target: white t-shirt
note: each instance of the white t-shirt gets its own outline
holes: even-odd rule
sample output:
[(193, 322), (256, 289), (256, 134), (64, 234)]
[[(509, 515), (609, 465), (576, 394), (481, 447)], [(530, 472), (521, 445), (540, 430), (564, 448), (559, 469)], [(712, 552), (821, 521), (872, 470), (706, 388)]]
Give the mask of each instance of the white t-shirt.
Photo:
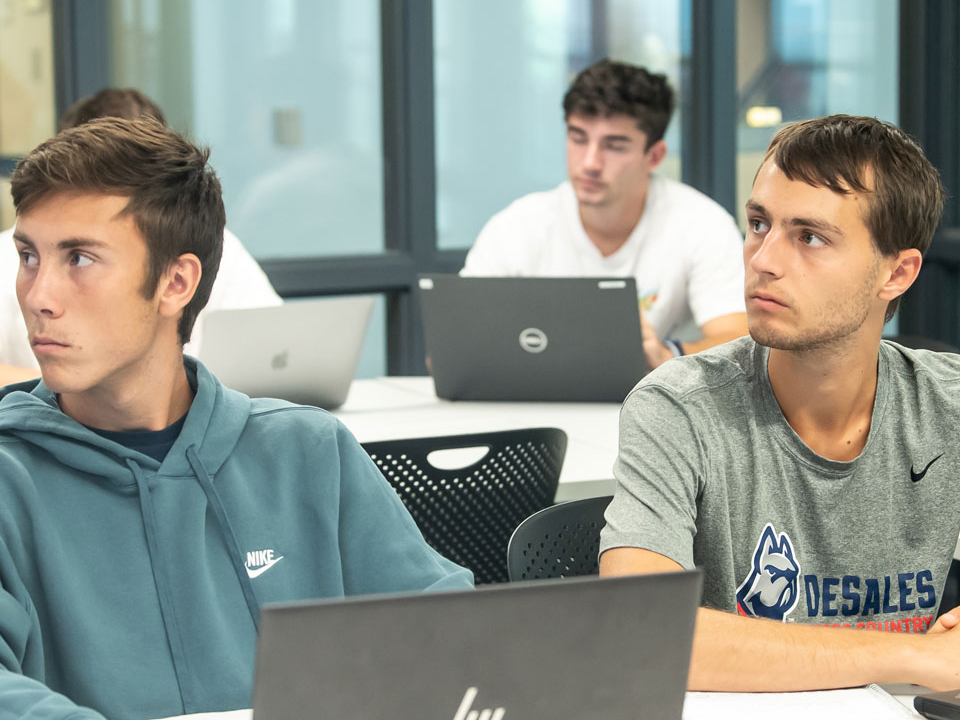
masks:
[[(190, 341), (183, 349), (186, 354), (196, 355), (201, 340), (205, 313), (211, 310), (248, 308), (283, 304), (259, 265), (233, 233), (225, 228), (222, 258), (209, 301), (197, 318)], [(0, 232), (0, 364), (31, 368), (39, 368), (27, 338), (27, 332), (16, 296), (15, 282), (20, 260), (13, 239), (13, 228)]]
[(604, 258), (583, 229), (576, 196), (569, 181), (549, 191), (530, 194), (514, 202), (487, 222), (467, 256), (461, 276), (632, 276), (636, 278), (640, 304), (659, 337), (686, 337), (690, 323), (700, 326), (713, 318), (744, 311), (743, 239), (732, 217), (717, 203), (691, 187), (654, 175), (651, 179), (643, 215), (624, 245), (611, 255)]

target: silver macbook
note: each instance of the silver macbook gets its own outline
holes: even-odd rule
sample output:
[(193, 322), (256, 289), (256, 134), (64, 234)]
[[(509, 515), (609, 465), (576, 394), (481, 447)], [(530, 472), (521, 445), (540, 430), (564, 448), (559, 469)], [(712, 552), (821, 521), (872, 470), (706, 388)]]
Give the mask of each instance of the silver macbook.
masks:
[(698, 571), (608, 579), (582, 578), (496, 585), (473, 591), (350, 599), (265, 607), (262, 612), (253, 699), (255, 720), (301, 720), (305, 718), (384, 720), (529, 720), (602, 717), (606, 720), (681, 719), (701, 577)]
[(333, 408), (343, 404), (355, 374), (374, 300), (369, 295), (288, 302), (276, 307), (212, 311), (205, 316), (199, 358), (225, 385), (254, 397), (274, 397), (325, 408)]
[(424, 275), (418, 278), (427, 350), (438, 397), (449, 399), (470, 400), (620, 402), (647, 371), (643, 349), (636, 286), (634, 278), (487, 278), (450, 275)]

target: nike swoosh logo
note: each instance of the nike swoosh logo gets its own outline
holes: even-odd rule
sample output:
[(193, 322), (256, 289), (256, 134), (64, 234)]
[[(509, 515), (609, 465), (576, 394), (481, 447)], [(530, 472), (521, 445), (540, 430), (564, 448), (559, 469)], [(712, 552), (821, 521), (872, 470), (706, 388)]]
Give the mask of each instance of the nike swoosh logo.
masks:
[(247, 565), (245, 565), (248, 576), (252, 579), (259, 576), (268, 570), (281, 560), (282, 560), (284, 556), (280, 556), (275, 558), (267, 564), (256, 569), (252, 569)]
[(932, 465), (934, 463), (942, 457), (944, 453), (942, 453), (929, 462), (920, 473), (915, 472), (912, 465), (910, 472), (912, 482), (918, 482), (923, 479), (928, 470)]

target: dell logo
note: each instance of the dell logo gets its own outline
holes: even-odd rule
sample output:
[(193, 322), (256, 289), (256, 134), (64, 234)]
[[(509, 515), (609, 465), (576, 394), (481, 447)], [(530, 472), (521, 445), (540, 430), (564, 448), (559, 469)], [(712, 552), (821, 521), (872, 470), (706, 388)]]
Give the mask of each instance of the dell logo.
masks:
[(501, 720), (505, 714), (505, 708), (487, 709), (481, 711), (469, 710), (478, 692), (478, 687), (469, 687), (466, 691), (453, 720)]
[(531, 327), (524, 330), (520, 333), (519, 342), (522, 349), (530, 353), (536, 354), (542, 352), (546, 349), (548, 343), (548, 339), (545, 333), (541, 329)]
[(288, 361), (288, 353), (285, 349), (284, 351), (273, 356), (271, 360), (271, 367), (276, 370), (280, 370), (284, 369), (287, 365)]

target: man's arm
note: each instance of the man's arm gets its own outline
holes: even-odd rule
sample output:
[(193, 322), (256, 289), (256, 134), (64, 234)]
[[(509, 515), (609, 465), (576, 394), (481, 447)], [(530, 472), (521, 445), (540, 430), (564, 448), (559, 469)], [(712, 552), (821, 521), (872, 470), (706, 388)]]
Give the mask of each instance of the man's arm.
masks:
[[(746, 335), (748, 331), (746, 313), (732, 313), (714, 318), (704, 323), (701, 327), (702, 338), (696, 341), (684, 342), (683, 347), (685, 354), (693, 354)], [(641, 312), (644, 351), (651, 370), (673, 357), (673, 352), (658, 338), (652, 326), (646, 319), (645, 315)]]
[[(702, 607), (698, 612), (688, 686), (692, 690), (752, 692), (811, 690), (858, 686), (873, 683), (914, 683), (941, 690), (960, 687), (960, 630), (953, 627), (953, 623), (939, 623), (926, 635), (905, 635), (871, 631), (787, 624), (769, 620), (743, 617)], [(608, 550), (600, 558), (600, 576), (611, 576), (680, 570), (681, 566), (670, 558), (648, 550), (621, 547)]]

